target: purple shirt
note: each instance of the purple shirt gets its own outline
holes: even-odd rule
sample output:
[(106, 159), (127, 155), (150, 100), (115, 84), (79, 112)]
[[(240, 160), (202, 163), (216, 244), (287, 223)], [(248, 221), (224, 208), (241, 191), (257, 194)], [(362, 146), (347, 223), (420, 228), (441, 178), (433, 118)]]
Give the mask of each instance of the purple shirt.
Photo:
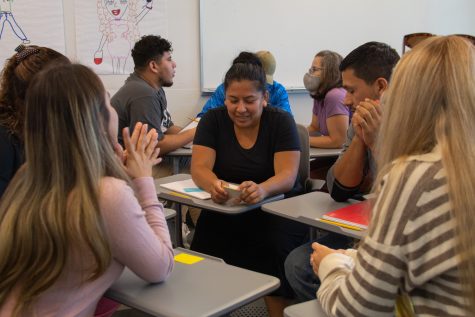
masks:
[(314, 100), (313, 113), (315, 115), (318, 117), (319, 131), (322, 135), (329, 136), (326, 120), (331, 117), (337, 115), (343, 115), (350, 116), (349, 108), (343, 104), (343, 102), (346, 92), (345, 88), (334, 88), (327, 92), (327, 93), (323, 100)]

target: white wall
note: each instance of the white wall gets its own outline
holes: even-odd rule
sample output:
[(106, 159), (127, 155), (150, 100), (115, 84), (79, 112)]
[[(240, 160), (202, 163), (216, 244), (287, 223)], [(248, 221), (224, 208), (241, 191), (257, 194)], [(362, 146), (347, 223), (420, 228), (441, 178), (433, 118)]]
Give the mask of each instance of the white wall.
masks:
[[(177, 63), (177, 69), (174, 86), (166, 89), (170, 112), (176, 124), (183, 125), (187, 123), (187, 118), (196, 115), (209, 96), (202, 96), (200, 90), (200, 54), (199, 31), (199, 0), (153, 0), (157, 1), (167, 1), (168, 11), (168, 39), (172, 41), (174, 49), (173, 56)], [(311, 122), (311, 116), (312, 100), (306, 93), (289, 93), (290, 101), (296, 122), (307, 125)], [(66, 54), (75, 61), (75, 29), (73, 0), (63, 0), (63, 5), (65, 26)], [(101, 77), (107, 89), (112, 94), (120, 88), (127, 76), (106, 75)], [(450, 2), (446, 2), (447, 19), (437, 24), (447, 29), (453, 19), (450, 17), (457, 17), (456, 11), (461, 9)], [(216, 45), (225, 45), (234, 39), (223, 36), (223, 41)], [(434, 15), (429, 9), (423, 13), (426, 20)], [(242, 23), (256, 23), (256, 21), (249, 21), (243, 16)], [(318, 27), (317, 21), (309, 21), (310, 25)], [(295, 49), (295, 58), (304, 58), (297, 54), (299, 49)], [(440, 30), (420, 30), (440, 33)], [(279, 81), (278, 75), (279, 67), (278, 63), (277, 68), (276, 80)], [(465, 9), (471, 12), (472, 3)], [(222, 69), (223, 76), (227, 69)], [(322, 32), (329, 32), (329, 30), (322, 30)], [(222, 14), (229, 14), (228, 11)]]
[[(474, 0), (329, 0), (201, 0), (200, 18), (201, 42), (202, 87), (203, 91), (212, 91), (222, 81), (222, 69), (228, 68), (231, 61), (242, 50), (255, 51), (266, 49), (272, 52), (278, 62), (276, 77), (286, 88), (303, 90), (302, 73), (308, 70), (310, 62), (317, 51), (324, 49), (330, 49), (344, 56), (361, 44), (371, 41), (379, 41), (389, 44), (400, 52), (403, 35), (422, 31), (437, 34), (475, 34), (475, 22), (473, 18), (475, 7)], [(218, 45), (224, 41), (227, 45)]]
[[(177, 64), (176, 74), (173, 87), (165, 88), (170, 112), (175, 123), (182, 126), (188, 122), (187, 117), (195, 116), (201, 109), (209, 96), (201, 96), (200, 85), (199, 6), (199, 0), (154, 0), (158, 1), (167, 1), (169, 17), (169, 32), (168, 39), (173, 43), (173, 57)], [(307, 94), (290, 94), (290, 102), (297, 122), (308, 124), (311, 119), (311, 109), (312, 101)], [(73, 0), (64, 0), (65, 28), (67, 55), (75, 60), (74, 21), (74, 15)], [(100, 76), (111, 95), (122, 86), (127, 76), (109, 75)], [(227, 70), (223, 68), (223, 75)]]

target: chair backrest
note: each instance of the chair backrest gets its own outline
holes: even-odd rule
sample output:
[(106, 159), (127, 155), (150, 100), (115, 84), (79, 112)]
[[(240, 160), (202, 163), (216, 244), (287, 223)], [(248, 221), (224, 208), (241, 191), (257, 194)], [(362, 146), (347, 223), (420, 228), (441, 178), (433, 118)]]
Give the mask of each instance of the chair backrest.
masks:
[(301, 124), (297, 124), (297, 129), (300, 141), (301, 152), (299, 168), (298, 172), (299, 180), (301, 184), (304, 191), (307, 192), (308, 188), (307, 184), (310, 176), (310, 167), (309, 140), (309, 136), (307, 128)]
[(475, 45), (475, 36), (471, 35), (463, 34), (454, 34), (457, 36), (462, 37), (468, 40), (474, 45)]
[[(412, 49), (415, 46), (422, 41), (430, 37), (435, 36), (435, 34), (429, 33), (411, 33), (413, 34), (408, 34), (403, 37), (403, 44), (402, 51), (403, 55), (405, 52), (405, 48), (408, 47)], [(475, 36), (470, 35), (466, 34), (454, 34), (454, 35), (465, 38), (475, 45)]]
[(408, 34), (403, 37), (403, 42), (402, 53), (404, 54), (406, 47), (412, 48), (425, 39), (426, 39), (430, 37), (435, 36), (435, 34), (429, 33), (411, 33), (413, 34)]

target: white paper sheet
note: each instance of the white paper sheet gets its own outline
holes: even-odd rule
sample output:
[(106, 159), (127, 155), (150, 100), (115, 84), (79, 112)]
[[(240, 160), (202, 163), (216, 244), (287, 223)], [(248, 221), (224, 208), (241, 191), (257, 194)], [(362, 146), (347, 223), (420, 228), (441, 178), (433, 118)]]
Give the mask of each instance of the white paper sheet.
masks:
[(13, 50), (20, 44), (31, 44), (49, 47), (65, 55), (65, 42), (62, 0), (0, 0), (0, 61), (2, 68), (7, 58), (12, 57), (16, 52)]
[(191, 178), (190, 179), (179, 181), (174, 182), (160, 185), (161, 187), (174, 191), (185, 194), (185, 195), (190, 196), (201, 199), (210, 199), (211, 195), (207, 192), (201, 189), (195, 184)]
[(135, 43), (142, 35), (159, 35), (167, 39), (168, 35), (167, 6), (166, 1), (160, 0), (75, 0), (76, 45), (77, 57), (80, 62), (92, 68), (99, 74), (128, 74), (133, 72), (134, 65), (130, 53)]

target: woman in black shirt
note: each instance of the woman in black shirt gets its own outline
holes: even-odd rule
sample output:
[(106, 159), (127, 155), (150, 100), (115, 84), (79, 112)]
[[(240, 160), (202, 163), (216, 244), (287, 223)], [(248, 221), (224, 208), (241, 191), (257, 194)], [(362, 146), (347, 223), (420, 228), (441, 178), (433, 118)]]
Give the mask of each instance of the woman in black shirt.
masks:
[[(256, 203), (268, 197), (283, 193), (294, 194), (300, 191), (297, 178), (300, 156), (300, 145), (295, 123), (291, 115), (275, 108), (267, 107), (268, 94), (266, 90), (266, 78), (262, 67), (250, 64), (237, 63), (232, 66), (226, 74), (224, 83), (226, 95), (225, 106), (211, 110), (203, 116), (198, 126), (194, 141), (191, 169), (193, 179), (196, 184), (210, 193), (213, 201), (224, 204), (228, 199), (228, 195), (223, 186), (229, 182), (238, 184), (241, 192), (240, 200), (248, 204)], [(269, 310), (276, 308), (281, 312), (286, 302), (285, 298), (291, 297), (292, 293), (286, 282), (283, 267), (284, 259), (293, 247), (304, 241), (306, 231), (305, 226), (255, 209), (238, 215), (227, 215), (204, 210), (198, 220), (191, 249), (223, 258), (227, 263), (275, 276), (281, 279), (281, 288), (272, 296), (266, 299)]]

